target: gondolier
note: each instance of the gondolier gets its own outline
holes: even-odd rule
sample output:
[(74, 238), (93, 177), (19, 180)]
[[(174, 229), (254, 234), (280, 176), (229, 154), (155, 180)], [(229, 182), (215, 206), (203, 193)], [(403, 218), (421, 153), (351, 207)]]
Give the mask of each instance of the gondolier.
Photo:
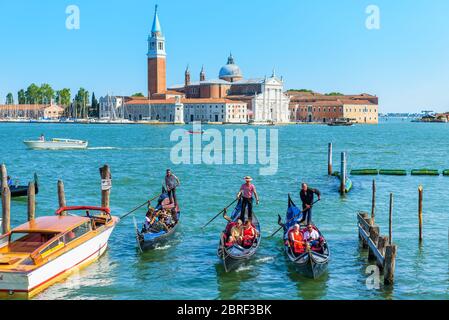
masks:
[(170, 204), (174, 203), (175, 207), (177, 205), (176, 192), (176, 188), (180, 185), (180, 181), (177, 176), (172, 173), (170, 169), (166, 169), (165, 184), (166, 188), (170, 200)]
[(259, 197), (256, 190), (256, 187), (251, 183), (252, 179), (249, 175), (244, 177), (245, 182), (241, 187), (237, 195), (237, 198), (242, 197), (242, 207), (240, 219), (245, 222), (245, 213), (247, 210), (247, 215), (248, 219), (252, 219), (253, 211), (252, 206), (253, 208), (253, 194), (256, 200), (256, 204), (259, 204)]
[(302, 183), (301, 187), (300, 196), (302, 203), (303, 214), (303, 218), (300, 222), (306, 221), (307, 224), (310, 224), (312, 221), (312, 205), (314, 201), (314, 195), (316, 194), (318, 198), (319, 201), (321, 196), (321, 195), (319, 190), (317, 189), (308, 188), (308, 186), (306, 183)]

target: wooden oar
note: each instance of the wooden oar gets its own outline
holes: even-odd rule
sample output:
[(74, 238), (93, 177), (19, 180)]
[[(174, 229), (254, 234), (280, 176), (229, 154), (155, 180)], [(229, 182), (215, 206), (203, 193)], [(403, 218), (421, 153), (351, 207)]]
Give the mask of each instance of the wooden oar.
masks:
[(146, 201), (142, 204), (135, 208), (129, 212), (120, 217), (120, 219), (122, 219), (134, 212), (136, 211), (145, 205), (149, 204), (152, 201), (161, 196), (161, 194), (160, 194), (156, 196), (151, 199)]
[[(278, 230), (277, 230), (271, 235), (268, 237), (270, 238), (272, 237), (280, 231), (283, 227), (282, 225)], [(290, 222), (295, 219), (297, 218), (295, 217), (293, 217), (287, 221), (286, 224)], [(321, 200), (320, 199), (316, 200), (316, 201), (312, 203), (310, 207), (314, 207), (312, 206), (319, 201)], [(301, 211), (301, 214), (304, 214), (308, 209)], [(299, 215), (298, 216), (299, 218)]]
[(202, 227), (200, 228), (203, 229), (219, 216), (221, 214), (232, 205), (238, 200), (241, 199), (239, 198), (241, 197), (237, 198), (233, 201), (227, 206), (222, 210), (208, 222)]

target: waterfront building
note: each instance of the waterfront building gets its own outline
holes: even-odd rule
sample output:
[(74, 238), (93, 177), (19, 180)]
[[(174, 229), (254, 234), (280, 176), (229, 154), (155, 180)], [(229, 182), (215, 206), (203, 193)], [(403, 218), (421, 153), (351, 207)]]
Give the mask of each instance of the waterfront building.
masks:
[(49, 119), (55, 120), (60, 118), (64, 112), (63, 108), (55, 104), (12, 104), (8, 105), (0, 105), (0, 119), (11, 120), (13, 119), (18, 120), (25, 119), (29, 120), (30, 119), (34, 120)]
[(209, 99), (186, 99), (178, 96), (160, 100), (152, 99), (136, 99), (125, 102), (125, 117), (132, 121), (150, 121), (166, 123), (175, 123), (179, 124), (197, 121), (208, 123), (248, 123), (247, 106), (245, 102), (221, 98)]
[(378, 97), (369, 94), (351, 95), (325, 95), (313, 92), (295, 91), (293, 90), (286, 93), (290, 96), (290, 102), (289, 106), (290, 112), (290, 118), (292, 122), (310, 122), (327, 123), (340, 118), (348, 118), (357, 123), (378, 124)]
[(103, 97), (100, 97), (99, 102), (99, 118), (102, 120), (109, 120), (122, 119), (124, 116), (124, 112), (123, 108), (125, 99), (125, 97), (107, 95)]
[[(172, 122), (178, 114), (172, 110), (162, 111), (162, 108), (180, 108), (169, 101), (174, 98), (179, 98), (184, 110), (185, 115), (182, 117), (184, 122), (197, 121), (192, 119), (204, 119), (204, 121), (233, 123), (233, 122), (282, 123), (289, 122), (289, 97), (283, 91), (283, 79), (277, 77), (274, 72), (271, 77), (251, 79), (245, 79), (240, 68), (235, 62), (234, 57), (230, 54), (226, 64), (220, 70), (217, 79), (207, 79), (204, 67), (199, 73), (199, 81), (193, 83), (189, 67), (184, 71), (184, 84), (166, 87), (166, 46), (156, 6), (152, 27), (148, 40), (148, 50), (147, 54), (148, 64), (148, 98), (149, 102), (133, 101), (126, 102), (127, 116), (138, 119), (147, 117), (151, 118), (159, 116), (160, 120), (164, 116), (168, 122)], [(149, 105), (158, 107), (159, 112), (144, 111)], [(247, 110), (242, 110), (244, 105)], [(216, 113), (216, 109), (221, 111)]]

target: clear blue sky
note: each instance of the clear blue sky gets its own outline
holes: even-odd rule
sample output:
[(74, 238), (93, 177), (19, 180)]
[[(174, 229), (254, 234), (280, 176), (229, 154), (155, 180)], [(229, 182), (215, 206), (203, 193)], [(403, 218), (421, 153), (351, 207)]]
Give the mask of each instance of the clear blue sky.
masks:
[[(231, 50), (246, 77), (261, 77), (271, 74), (273, 66), (284, 78), (286, 88), (306, 88), (321, 92), (339, 91), (345, 93), (366, 92), (380, 96), (380, 112), (433, 110), (438, 111), (449, 111), (449, 0), (394, 0), (347, 0), (335, 1), (285, 0), (211, 1), (189, 0), (159, 0), (159, 16), (167, 44), (167, 70), (168, 84), (182, 83), (185, 66), (189, 63), (193, 79), (197, 80), (201, 66), (205, 66), (207, 77), (215, 78)], [(73, 95), (80, 85), (99, 96), (109, 93), (124, 95), (146, 91), (146, 63), (147, 37), (152, 23), (155, 0), (69, 0), (0, 0), (0, 102), (4, 102), (6, 94), (26, 87), (31, 83), (49, 83), (56, 89), (70, 87)], [(365, 27), (366, 7), (372, 3), (380, 8), (380, 30), (369, 30)], [(76, 4), (80, 10), (80, 30), (66, 30), (66, 6)]]

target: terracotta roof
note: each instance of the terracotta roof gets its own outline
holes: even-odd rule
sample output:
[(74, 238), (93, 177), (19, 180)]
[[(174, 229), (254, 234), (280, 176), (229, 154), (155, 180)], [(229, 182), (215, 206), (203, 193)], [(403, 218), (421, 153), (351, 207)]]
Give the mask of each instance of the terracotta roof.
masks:
[(241, 101), (237, 100), (233, 100), (224, 98), (195, 98), (197, 99), (189, 98), (183, 98), (185, 99), (181, 99), (182, 103), (189, 104), (217, 104), (222, 103), (220, 104), (227, 103), (225, 104), (234, 103), (239, 103), (246, 104), (246, 102)]
[(12, 230), (15, 231), (23, 232), (32, 231), (55, 232), (64, 232), (70, 229), (75, 227), (83, 222), (89, 221), (90, 219), (86, 217), (74, 216), (63, 216), (56, 215), (50, 216), (40, 217), (25, 223)]
[[(186, 104), (225, 104), (223, 103), (230, 104), (239, 103), (246, 104), (246, 102), (241, 101), (222, 98), (199, 98), (195, 99), (187, 98), (181, 98), (181, 103)], [(131, 100), (125, 103), (127, 105), (146, 105), (151, 104), (149, 105), (160, 104), (176, 104), (176, 98), (170, 98), (168, 99), (148, 99), (140, 100), (142, 99), (136, 100), (138, 99)]]
[(358, 105), (373, 105), (373, 103), (368, 100), (350, 99), (339, 99), (343, 104)]
[(16, 104), (14, 105), (0, 105), (0, 110), (42, 110), (50, 106), (51, 105), (33, 104)]
[(147, 105), (152, 104), (150, 105), (161, 104), (175, 104), (176, 100), (175, 98), (165, 99), (149, 99), (145, 98), (147, 99), (135, 99), (125, 102), (126, 105)]

